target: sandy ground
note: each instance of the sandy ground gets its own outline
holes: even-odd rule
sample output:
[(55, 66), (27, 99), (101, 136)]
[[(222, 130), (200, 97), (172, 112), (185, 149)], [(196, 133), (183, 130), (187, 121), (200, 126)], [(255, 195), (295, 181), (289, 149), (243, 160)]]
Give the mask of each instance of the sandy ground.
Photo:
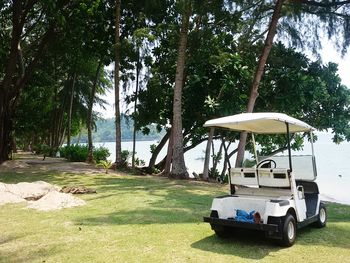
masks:
[(46, 157), (44, 161), (42, 156), (35, 155), (28, 152), (20, 152), (15, 156), (15, 160), (11, 160), (7, 161), (0, 165), (0, 172), (8, 170), (15, 170), (19, 169), (22, 171), (28, 170), (45, 171), (56, 171), (74, 173), (83, 173), (88, 174), (99, 173), (103, 172), (103, 168), (97, 168), (92, 164), (81, 162), (69, 162), (62, 158), (56, 158)]
[[(0, 183), (0, 206), (9, 203), (16, 203), (25, 202), (28, 208), (44, 211), (48, 211), (71, 207), (85, 205), (86, 202), (70, 194), (58, 192), (62, 189), (61, 188), (43, 181), (38, 181), (33, 183), (23, 182), (16, 184), (10, 184)], [(69, 162), (61, 158), (51, 158), (47, 157), (44, 161), (41, 156), (37, 156), (26, 152), (17, 153), (15, 160), (10, 160), (0, 165), (0, 172), (9, 171), (27, 172), (32, 171), (58, 171), (64, 173), (78, 173), (91, 174), (104, 172), (103, 170), (97, 168), (93, 165), (85, 163), (78, 163)]]
[(77, 198), (70, 194), (60, 193), (60, 188), (56, 186), (50, 184), (43, 181), (38, 181), (30, 183), (26, 182), (23, 182), (15, 184), (10, 184), (0, 183), (0, 205), (11, 203), (18, 203), (23, 202), (27, 203), (27, 207), (43, 211), (57, 210), (59, 209), (85, 205), (85, 201)]

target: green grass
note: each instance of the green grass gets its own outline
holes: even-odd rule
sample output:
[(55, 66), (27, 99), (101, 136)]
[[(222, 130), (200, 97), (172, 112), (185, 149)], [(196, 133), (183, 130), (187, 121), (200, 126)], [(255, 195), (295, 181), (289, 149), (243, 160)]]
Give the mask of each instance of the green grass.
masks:
[(62, 186), (72, 184), (78, 184), (97, 189), (97, 194), (84, 195), (78, 196), (88, 202), (86, 206), (51, 212), (43, 212), (27, 209), (24, 204), (13, 204), (0, 207), (0, 262), (257, 262), (350, 262), (350, 206), (328, 204), (329, 220), (327, 227), (323, 229), (308, 227), (299, 231), (296, 243), (292, 248), (282, 248), (265, 239), (261, 233), (253, 232), (239, 232), (231, 239), (221, 240), (216, 237), (208, 224), (202, 222), (202, 217), (209, 214), (212, 198), (225, 192), (227, 187), (184, 181), (172, 181), (161, 178), (131, 176), (99, 175), (76, 175), (45, 172), (25, 172), (21, 173), (4, 173), (0, 175), (0, 181), (8, 183), (42, 180)]

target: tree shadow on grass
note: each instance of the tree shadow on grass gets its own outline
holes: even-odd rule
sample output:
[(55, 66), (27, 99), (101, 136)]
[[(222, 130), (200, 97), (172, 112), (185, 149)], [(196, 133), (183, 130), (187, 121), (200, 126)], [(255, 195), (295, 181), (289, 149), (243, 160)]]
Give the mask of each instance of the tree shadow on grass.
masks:
[[(3, 262), (46, 262), (46, 259), (50, 257), (55, 254), (61, 253), (61, 249), (58, 247), (40, 248), (32, 249), (31, 250), (32, 246), (22, 246), (20, 247), (12, 248), (8, 250), (4, 251), (0, 248), (0, 263)], [(28, 248), (31, 249), (30, 253), (25, 254), (24, 251), (28, 251)]]
[[(278, 251), (282, 249), (289, 249), (280, 246), (277, 240), (270, 240), (265, 237), (263, 232), (257, 231), (252, 231), (239, 229), (235, 229), (232, 237), (225, 239), (221, 239), (214, 234), (198, 241), (192, 244), (191, 247), (205, 251), (209, 251), (220, 254), (225, 254), (234, 255), (243, 258), (258, 260), (262, 259), (267, 256), (272, 252)], [(296, 244), (304, 246), (318, 246), (316, 245), (331, 247), (350, 249), (350, 229), (345, 227), (339, 226), (335, 223), (325, 228), (319, 229), (312, 226), (308, 226), (297, 231), (297, 237)], [(339, 238), (340, 234), (344, 238)]]
[(236, 229), (230, 238), (223, 239), (218, 237), (214, 234), (198, 241), (192, 244), (191, 247), (199, 250), (208, 251), (219, 254), (224, 254), (237, 256), (243, 258), (249, 259), (258, 260), (262, 259), (267, 256), (272, 252), (275, 252), (284, 249), (276, 244), (271, 240), (266, 239), (263, 232), (259, 231), (252, 231), (246, 230)]
[(45, 262), (45, 259), (53, 255), (61, 252), (61, 249), (57, 246), (46, 246), (46, 244), (44, 248), (39, 248), (30, 244), (26, 243), (20, 240), (29, 234), (24, 232), (22, 235), (4, 235), (0, 236), (0, 263), (3, 262)]

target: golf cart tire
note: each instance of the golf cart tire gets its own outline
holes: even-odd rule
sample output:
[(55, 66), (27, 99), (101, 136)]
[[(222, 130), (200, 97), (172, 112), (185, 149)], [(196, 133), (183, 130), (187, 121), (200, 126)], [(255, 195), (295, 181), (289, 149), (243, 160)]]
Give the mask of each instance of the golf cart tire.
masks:
[(231, 232), (229, 228), (222, 226), (215, 226), (214, 229), (214, 231), (216, 235), (217, 236), (221, 239), (226, 239), (230, 237), (231, 237)]
[(318, 216), (318, 220), (315, 222), (315, 226), (319, 228), (322, 228), (326, 226), (327, 220), (327, 211), (325, 206), (324, 203), (320, 203)]
[(296, 231), (297, 227), (295, 217), (288, 213), (285, 218), (283, 223), (282, 234), (282, 239), (280, 240), (280, 244), (283, 246), (288, 247), (292, 246), (295, 242), (296, 238)]

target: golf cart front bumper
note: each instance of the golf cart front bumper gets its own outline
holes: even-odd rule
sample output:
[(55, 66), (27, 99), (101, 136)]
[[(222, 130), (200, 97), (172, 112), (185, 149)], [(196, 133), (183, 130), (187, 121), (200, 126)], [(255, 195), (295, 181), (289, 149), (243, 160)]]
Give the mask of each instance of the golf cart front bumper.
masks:
[(273, 233), (277, 233), (278, 231), (278, 225), (274, 224), (259, 224), (244, 222), (236, 221), (232, 219), (222, 219), (214, 217), (204, 217), (204, 222), (210, 223), (213, 230), (218, 226), (230, 227), (235, 228), (250, 229), (263, 231)]

